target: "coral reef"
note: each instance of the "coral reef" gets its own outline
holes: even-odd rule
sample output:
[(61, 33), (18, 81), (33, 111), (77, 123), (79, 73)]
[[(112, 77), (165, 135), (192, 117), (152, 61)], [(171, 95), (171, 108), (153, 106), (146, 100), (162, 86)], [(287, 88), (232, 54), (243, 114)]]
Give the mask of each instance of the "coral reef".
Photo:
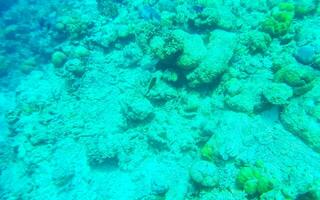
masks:
[(17, 1), (0, 1), (0, 199), (97, 200), (105, 199), (116, 200), (213, 200), (319, 200), (320, 140), (320, 34), (319, 21), (320, 5), (318, 0), (261, 0), (257, 1), (241, 0), (95, 0), (52, 0), (48, 1), (21, 0)]
[(191, 72), (187, 75), (187, 79), (189, 82), (190, 87), (195, 87), (200, 86), (204, 84), (209, 84), (211, 83), (221, 76), (223, 72), (227, 69), (229, 60), (231, 59), (237, 40), (236, 36), (234, 34), (223, 31), (214, 31), (210, 36), (210, 40), (208, 44), (208, 52), (206, 56), (196, 69)]
[(269, 191), (272, 190), (274, 184), (272, 179), (270, 178), (261, 171), (261, 169), (254, 167), (245, 167), (241, 168), (237, 177), (237, 182), (239, 185), (248, 195), (253, 196), (257, 195), (260, 196), (260, 195)]
[(319, 98), (319, 94), (318, 90), (319, 86), (319, 81), (317, 81), (314, 88), (308, 92), (302, 97), (298, 99), (291, 101), (285, 108), (281, 114), (281, 119), (285, 126), (291, 131), (295, 134), (300, 137), (311, 147), (318, 151), (320, 150), (319, 135), (320, 126), (319, 125), (318, 104)]
[(266, 88), (263, 92), (264, 97), (272, 104), (275, 105), (283, 105), (288, 103), (290, 98), (293, 96), (293, 92), (291, 87), (285, 84), (279, 83), (274, 83), (267, 87)]
[(190, 175), (193, 181), (194, 181), (202, 186), (207, 187), (212, 187), (216, 185), (218, 181), (218, 172), (215, 165), (209, 162), (205, 161), (196, 161), (192, 166), (190, 170)]
[(285, 35), (288, 31), (290, 27), (294, 17), (295, 13), (295, 5), (292, 3), (280, 3), (272, 12), (271, 16), (266, 19), (262, 24), (262, 30), (268, 33), (273, 37), (277, 37)]

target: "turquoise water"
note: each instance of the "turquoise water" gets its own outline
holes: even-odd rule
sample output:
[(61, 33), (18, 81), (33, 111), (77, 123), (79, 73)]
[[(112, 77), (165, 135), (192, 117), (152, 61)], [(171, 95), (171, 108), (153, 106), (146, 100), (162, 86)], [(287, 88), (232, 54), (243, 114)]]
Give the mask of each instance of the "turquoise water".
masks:
[(242, 0), (74, 0), (22, 0), (10, 1), (0, 0), (0, 200), (7, 200), (320, 200), (320, 2), (316, 0), (260, 0), (256, 1)]

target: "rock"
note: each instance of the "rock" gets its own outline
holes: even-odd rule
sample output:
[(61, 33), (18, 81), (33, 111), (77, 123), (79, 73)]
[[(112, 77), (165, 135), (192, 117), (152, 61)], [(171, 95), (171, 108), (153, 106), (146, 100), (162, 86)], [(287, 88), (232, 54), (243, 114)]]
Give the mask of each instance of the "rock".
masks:
[(65, 64), (66, 67), (65, 67), (67, 71), (71, 72), (74, 76), (79, 77), (80, 77), (84, 74), (86, 69), (85, 68), (85, 67), (79, 59), (72, 59), (68, 61)]
[(218, 172), (216, 166), (212, 163), (207, 161), (203, 161), (201, 160), (196, 162), (192, 165), (192, 166), (190, 170), (190, 175), (193, 181), (194, 181), (202, 186), (207, 187), (213, 187), (217, 184), (218, 180)]
[(151, 50), (156, 57), (163, 63), (169, 63), (176, 62), (176, 58), (180, 55), (180, 53), (182, 50), (182, 46), (180, 43), (180, 41), (178, 41), (169, 34), (170, 35), (164, 36), (157, 36), (153, 37), (150, 41), (150, 46)]
[(176, 30), (174, 33), (175, 37), (182, 42), (183, 46), (182, 54), (178, 59), (177, 64), (178, 68), (186, 70), (192, 69), (198, 67), (198, 66), (202, 59), (206, 56), (207, 50), (205, 46), (204, 42), (200, 35), (194, 34), (189, 34), (181, 30)]
[(209, 42), (208, 47), (207, 55), (200, 61), (202, 61), (196, 69), (191, 72), (187, 75), (188, 85), (193, 88), (196, 87), (214, 82), (216, 80), (225, 72), (228, 67), (228, 63), (232, 56), (237, 42), (237, 38), (235, 34), (226, 31), (216, 30), (211, 33)]
[(262, 96), (263, 88), (265, 83), (261, 81), (250, 81), (244, 80), (232, 79), (228, 82), (227, 82), (225, 90), (226, 90), (226, 95), (224, 101), (226, 106), (231, 109), (238, 112), (244, 112), (250, 114), (252, 114), (261, 111), (265, 107), (265, 103), (263, 100)]
[(320, 99), (320, 82), (317, 80), (313, 89), (305, 94), (303, 97), (292, 100), (290, 102), (284, 109), (281, 113), (280, 116), (281, 121), (285, 128), (301, 139), (310, 147), (316, 151), (320, 153), (320, 136), (319, 134), (320, 130), (320, 126), (319, 122), (320, 118), (319, 110), (320, 108), (317, 103)]
[(291, 87), (285, 84), (281, 83), (274, 83), (276, 84), (272, 84), (265, 89), (264, 89), (263, 93), (264, 97), (268, 100), (269, 103), (276, 105), (283, 105), (287, 103), (288, 103), (288, 99), (293, 96), (293, 91)]
[(127, 120), (135, 122), (141, 122), (149, 117), (150, 117), (153, 112), (153, 107), (151, 103), (146, 99), (142, 97), (140, 98), (136, 98), (138, 97), (134, 98), (127, 99), (123, 107), (123, 112), (125, 115), (127, 119)]
[(312, 67), (316, 69), (320, 70), (320, 54), (316, 54), (318, 55), (316, 56), (313, 64)]
[(314, 47), (313, 47), (309, 45), (305, 45), (307, 46), (303, 46), (298, 49), (295, 55), (296, 60), (301, 63), (307, 65), (311, 64), (313, 61), (315, 57), (316, 52), (315, 51)]
[(297, 17), (305, 17), (307, 15), (314, 13), (315, 10), (316, 12), (317, 6), (317, 0), (298, 0), (296, 1), (295, 2), (295, 13)]
[(63, 66), (63, 65), (66, 61), (67, 60), (67, 56), (64, 53), (60, 51), (57, 51), (53, 53), (51, 57), (51, 62), (54, 66), (58, 68)]
[(254, 53), (261, 53), (265, 52), (268, 48), (272, 40), (272, 39), (269, 35), (269, 34), (263, 32), (257, 31), (253, 31), (249, 33), (246, 39), (248, 40), (247, 43), (247, 45), (250, 51)]
[(320, 180), (316, 180), (315, 182), (311, 184), (306, 192), (302, 194), (298, 195), (298, 198), (297, 199), (314, 200), (319, 200), (320, 198)]

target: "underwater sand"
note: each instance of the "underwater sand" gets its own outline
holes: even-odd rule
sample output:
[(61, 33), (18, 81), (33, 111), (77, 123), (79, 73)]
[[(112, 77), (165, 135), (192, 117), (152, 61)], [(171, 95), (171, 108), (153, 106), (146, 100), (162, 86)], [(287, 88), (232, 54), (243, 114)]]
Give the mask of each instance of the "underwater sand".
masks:
[(48, 0), (0, 1), (0, 200), (253, 200), (320, 200), (320, 2), (316, 0), (151, 0)]

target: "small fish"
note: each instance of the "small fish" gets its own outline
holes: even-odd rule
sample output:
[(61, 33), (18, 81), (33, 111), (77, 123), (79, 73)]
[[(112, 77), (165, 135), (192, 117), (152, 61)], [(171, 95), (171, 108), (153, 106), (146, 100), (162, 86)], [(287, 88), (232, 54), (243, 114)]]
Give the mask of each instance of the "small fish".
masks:
[(148, 85), (147, 92), (146, 90), (145, 96), (147, 96), (150, 91), (155, 85), (157, 81), (157, 78), (155, 77), (153, 77), (150, 81)]

